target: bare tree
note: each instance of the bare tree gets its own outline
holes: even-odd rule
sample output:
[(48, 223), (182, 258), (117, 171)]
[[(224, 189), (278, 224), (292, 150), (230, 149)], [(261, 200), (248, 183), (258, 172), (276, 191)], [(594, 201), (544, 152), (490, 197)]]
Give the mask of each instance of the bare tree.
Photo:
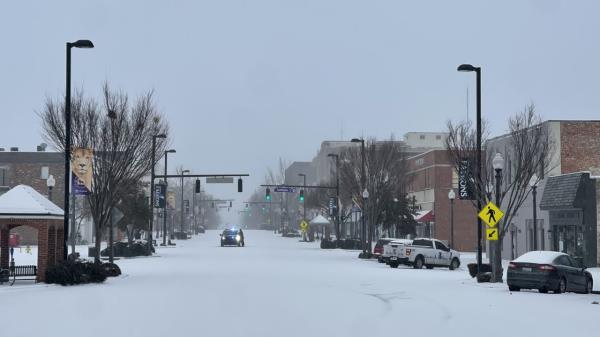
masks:
[[(96, 252), (95, 261), (99, 262), (100, 245), (104, 229), (109, 226), (110, 212), (119, 201), (118, 196), (122, 193), (127, 181), (138, 181), (150, 171), (152, 152), (152, 136), (161, 133), (167, 133), (168, 125), (156, 108), (152, 91), (141, 96), (131, 104), (127, 94), (121, 91), (114, 91), (106, 84), (103, 89), (102, 104), (91, 98), (85, 98), (81, 91), (76, 92), (72, 100), (72, 143), (74, 147), (90, 148), (94, 150), (92, 193), (87, 197), (96, 232)], [(62, 98), (57, 100), (47, 99), (45, 106), (40, 115), (44, 138), (56, 148), (64, 151), (65, 129), (64, 100)], [(167, 143), (164, 139), (158, 138), (154, 157), (161, 158)]]
[(406, 154), (403, 144), (392, 137), (385, 141), (367, 140), (365, 150), (366, 187), (369, 193), (369, 197), (366, 204), (361, 196), (364, 187), (360, 185), (362, 171), (361, 154), (361, 148), (349, 148), (340, 154), (340, 172), (341, 198), (344, 204), (350, 205), (354, 202), (360, 206), (362, 210), (367, 210), (369, 227), (367, 235), (368, 247), (370, 247), (373, 239), (375, 226), (381, 224), (384, 230), (388, 230), (393, 225), (399, 225), (401, 214), (410, 214), (406, 210), (408, 203), (404, 202), (394, 202), (394, 200), (406, 200), (406, 187), (408, 182)]
[[(504, 216), (498, 224), (498, 241), (490, 243), (491, 252), (490, 261), (492, 268), (492, 282), (502, 282), (502, 260), (501, 249), (504, 238), (514, 217), (530, 193), (529, 182), (534, 174), (543, 176), (551, 169), (550, 162), (553, 145), (550, 139), (547, 127), (542, 122), (542, 118), (535, 112), (535, 108), (532, 103), (522, 111), (517, 113), (508, 120), (509, 132), (504, 139), (495, 139), (494, 142), (484, 141), (485, 161), (482, 165), (481, 180), (473, 175), (474, 206), (478, 198), (483, 206), (491, 199), (492, 195), (490, 187), (494, 186), (495, 174), (492, 162), (495, 155), (500, 152), (505, 159), (506, 164), (501, 175), (501, 186), (498, 192), (496, 203), (504, 212)], [(448, 129), (450, 134), (447, 141), (447, 147), (457, 172), (465, 162), (475, 164), (475, 133), (470, 122), (462, 122), (455, 124), (448, 122)]]

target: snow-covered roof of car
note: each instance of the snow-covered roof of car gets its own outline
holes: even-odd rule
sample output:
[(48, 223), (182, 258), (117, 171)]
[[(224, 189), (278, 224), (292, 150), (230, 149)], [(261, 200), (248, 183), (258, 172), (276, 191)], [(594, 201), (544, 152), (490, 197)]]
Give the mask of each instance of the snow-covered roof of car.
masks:
[(532, 263), (541, 264), (549, 264), (553, 262), (555, 258), (562, 255), (566, 255), (565, 253), (553, 251), (533, 251), (523, 254), (512, 262)]

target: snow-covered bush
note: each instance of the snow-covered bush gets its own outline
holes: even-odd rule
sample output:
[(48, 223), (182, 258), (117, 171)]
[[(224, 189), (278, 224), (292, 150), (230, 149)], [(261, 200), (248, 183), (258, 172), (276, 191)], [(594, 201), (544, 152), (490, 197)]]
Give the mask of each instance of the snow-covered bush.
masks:
[(92, 283), (100, 283), (105, 281), (107, 277), (106, 273), (102, 265), (84, 261), (63, 261), (49, 268), (46, 272), (46, 283), (54, 284), (69, 285)]

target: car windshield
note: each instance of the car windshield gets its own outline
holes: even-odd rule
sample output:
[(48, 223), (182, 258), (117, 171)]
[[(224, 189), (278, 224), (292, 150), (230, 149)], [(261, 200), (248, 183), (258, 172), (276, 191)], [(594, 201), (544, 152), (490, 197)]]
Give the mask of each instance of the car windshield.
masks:
[(236, 230), (227, 230), (223, 232), (223, 235), (229, 236), (233, 235), (237, 235), (239, 232)]

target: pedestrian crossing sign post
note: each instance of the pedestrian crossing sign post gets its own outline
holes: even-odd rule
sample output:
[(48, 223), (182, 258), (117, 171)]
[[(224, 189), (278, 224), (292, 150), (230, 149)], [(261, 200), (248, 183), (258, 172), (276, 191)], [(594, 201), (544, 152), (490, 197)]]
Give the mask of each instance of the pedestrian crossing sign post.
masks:
[(488, 226), (493, 228), (496, 227), (497, 223), (503, 218), (504, 214), (494, 203), (490, 202), (479, 212), (478, 216), (481, 220), (485, 222)]
[(498, 229), (496, 228), (487, 228), (486, 231), (486, 239), (489, 241), (497, 241), (498, 239)]

